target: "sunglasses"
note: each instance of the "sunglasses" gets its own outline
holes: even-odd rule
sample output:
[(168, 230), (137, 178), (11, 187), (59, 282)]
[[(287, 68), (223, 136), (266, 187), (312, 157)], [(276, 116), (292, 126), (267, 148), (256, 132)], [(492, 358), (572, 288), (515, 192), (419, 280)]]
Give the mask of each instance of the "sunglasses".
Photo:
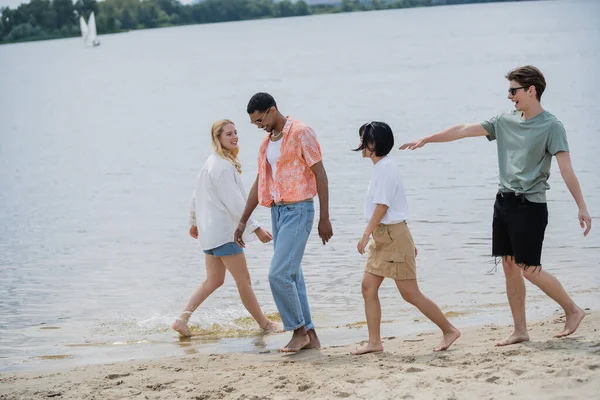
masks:
[(528, 87), (517, 87), (515, 88), (509, 88), (508, 91), (512, 96), (516, 95), (517, 91), (520, 89), (528, 89)]
[(262, 122), (267, 113), (269, 112), (271, 108), (268, 108), (259, 119), (257, 119), (253, 122), (252, 123), (258, 127), (259, 127), (260, 124), (262, 124)]

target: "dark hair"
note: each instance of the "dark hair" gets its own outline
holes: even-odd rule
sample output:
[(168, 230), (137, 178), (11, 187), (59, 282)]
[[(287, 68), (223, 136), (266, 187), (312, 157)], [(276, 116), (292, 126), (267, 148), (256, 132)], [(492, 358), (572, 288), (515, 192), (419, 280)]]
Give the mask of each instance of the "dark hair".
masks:
[(381, 157), (386, 156), (392, 149), (394, 145), (394, 135), (389, 125), (383, 122), (374, 121), (362, 125), (359, 130), (359, 135), (361, 138), (361, 145), (353, 151), (361, 151), (366, 148), (370, 149), (374, 146), (376, 156)]
[(247, 113), (251, 114), (257, 111), (263, 112), (273, 106), (277, 109), (277, 106), (274, 98), (269, 94), (264, 92), (260, 92), (253, 95), (249, 101), (247, 108)]
[(519, 83), (522, 87), (528, 88), (531, 86), (535, 86), (536, 90), (536, 96), (539, 102), (541, 99), (541, 97), (546, 87), (546, 82), (544, 76), (539, 69), (535, 67), (530, 65), (526, 65), (512, 70), (504, 77), (510, 81), (515, 81)]

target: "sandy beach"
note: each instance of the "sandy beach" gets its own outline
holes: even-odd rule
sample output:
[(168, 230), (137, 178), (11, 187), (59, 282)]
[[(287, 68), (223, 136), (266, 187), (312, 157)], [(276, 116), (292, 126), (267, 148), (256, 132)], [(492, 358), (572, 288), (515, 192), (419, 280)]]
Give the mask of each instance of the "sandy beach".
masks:
[(183, 357), (87, 366), (57, 372), (4, 374), (0, 378), (0, 399), (188, 399), (197, 400), (220, 399), (326, 399), (330, 398), (385, 399), (570, 399), (595, 398), (600, 391), (600, 313), (589, 311), (577, 333), (565, 339), (555, 339), (551, 336), (561, 330), (565, 318), (558, 316), (530, 325), (531, 342), (500, 348), (494, 346), (495, 342), (509, 334), (511, 327), (488, 325), (464, 330), (461, 338), (449, 351), (436, 353), (430, 350), (439, 343), (440, 335), (436, 333), (422, 333), (412, 337), (388, 337), (384, 339), (385, 352), (361, 356), (352, 356), (348, 353), (359, 345), (325, 346), (320, 350), (308, 350), (292, 355), (284, 355), (272, 351), (261, 354), (196, 355)]

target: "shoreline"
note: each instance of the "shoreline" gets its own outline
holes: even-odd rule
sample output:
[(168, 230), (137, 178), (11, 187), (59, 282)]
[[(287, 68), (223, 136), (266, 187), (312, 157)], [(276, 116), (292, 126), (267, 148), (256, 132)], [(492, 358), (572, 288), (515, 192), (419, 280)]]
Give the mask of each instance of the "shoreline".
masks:
[[(37, 373), (49, 373), (93, 365), (114, 364), (131, 361), (146, 361), (185, 356), (193, 354), (261, 354), (281, 348), (290, 340), (287, 334), (262, 334), (258, 328), (254, 329), (254, 321), (249, 317), (240, 317), (232, 329), (221, 329), (215, 332), (209, 332), (192, 323), (193, 337), (181, 339), (170, 327), (163, 332), (168, 336), (143, 336), (132, 338), (112, 338), (105, 340), (63, 341), (51, 350), (28, 355), (19, 360), (0, 359), (0, 374)], [(318, 333), (324, 347), (352, 345), (359, 342), (368, 336), (366, 320), (362, 320), (338, 325), (322, 326), (325, 321), (321, 318), (314, 316), (318, 323)], [(438, 328), (416, 310), (413, 316), (409, 316), (403, 320), (381, 320), (381, 337), (394, 336), (405, 338), (423, 334), (438, 332)], [(491, 314), (483, 320), (470, 314), (448, 311), (444, 314), (461, 330), (472, 329), (491, 323), (498, 325), (508, 325), (512, 320), (509, 314)], [(530, 323), (540, 322), (554, 315), (557, 311), (531, 309), (528, 314)], [(272, 318), (279, 321), (279, 314), (268, 314)], [(93, 355), (87, 350), (92, 349)]]
[(586, 317), (576, 333), (564, 339), (556, 339), (551, 336), (562, 329), (565, 317), (555, 316), (530, 324), (531, 342), (503, 347), (494, 347), (495, 342), (510, 335), (510, 327), (490, 324), (464, 329), (461, 337), (448, 351), (436, 353), (431, 350), (440, 343), (440, 332), (423, 332), (403, 338), (389, 336), (384, 338), (385, 352), (353, 357), (349, 354), (358, 344), (326, 346), (319, 350), (305, 350), (296, 354), (284, 355), (276, 352), (204, 354), (102, 364), (95, 364), (49, 372), (0, 373), (0, 399), (45, 399), (49, 398), (72, 399), (160, 399), (171, 398), (194, 399), (227, 399), (364, 398), (392, 399), (532, 398), (593, 398), (600, 390), (600, 313), (586, 311)]

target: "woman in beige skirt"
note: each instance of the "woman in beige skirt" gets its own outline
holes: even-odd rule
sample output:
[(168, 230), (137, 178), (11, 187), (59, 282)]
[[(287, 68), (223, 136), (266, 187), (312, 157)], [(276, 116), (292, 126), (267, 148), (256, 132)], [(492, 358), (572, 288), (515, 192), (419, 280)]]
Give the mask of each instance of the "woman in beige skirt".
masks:
[(363, 255), (372, 235), (373, 239), (368, 247), (368, 257), (362, 282), (362, 293), (364, 298), (369, 337), (368, 342), (351, 354), (357, 355), (383, 351), (380, 334), (381, 308), (378, 296), (378, 290), (384, 278), (393, 278), (403, 299), (415, 306), (442, 330), (443, 336), (441, 344), (433, 350), (440, 351), (448, 349), (453, 342), (459, 338), (460, 332), (447, 319), (436, 304), (420, 292), (416, 278), (416, 260), (417, 250), (406, 222), (408, 215), (408, 207), (401, 177), (398, 168), (392, 160), (387, 157), (394, 145), (393, 132), (387, 124), (382, 122), (372, 122), (361, 126), (359, 132), (362, 144), (355, 151), (362, 151), (363, 158), (370, 158), (374, 164), (372, 176), (365, 199), (364, 213), (368, 224), (363, 235), (357, 246), (358, 252)]

